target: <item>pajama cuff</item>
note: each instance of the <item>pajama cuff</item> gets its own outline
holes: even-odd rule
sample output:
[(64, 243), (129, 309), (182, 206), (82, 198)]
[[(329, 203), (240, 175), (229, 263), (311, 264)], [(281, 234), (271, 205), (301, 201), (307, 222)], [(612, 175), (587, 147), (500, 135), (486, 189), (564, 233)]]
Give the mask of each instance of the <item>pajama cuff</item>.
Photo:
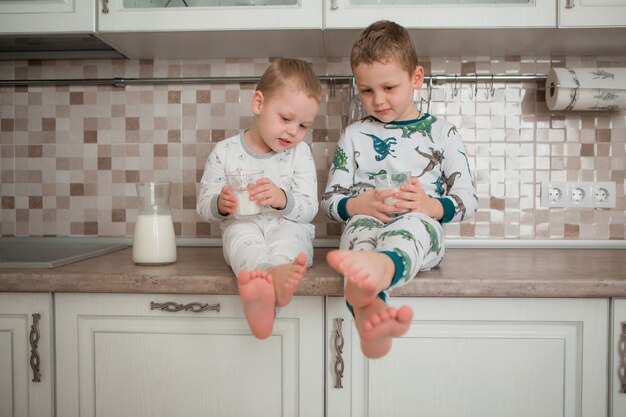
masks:
[(292, 193), (286, 190), (282, 189), (281, 190), (285, 193), (286, 199), (286, 205), (284, 209), (281, 210), (277, 210), (282, 213), (280, 214), (286, 215), (290, 214), (293, 210), (295, 207), (295, 198)]
[(350, 217), (347, 211), (347, 203), (349, 199), (347, 197), (341, 200), (340, 200), (337, 206), (337, 212), (339, 216), (342, 220), (347, 221)]
[(442, 218), (439, 223), (445, 223), (449, 222), (454, 218), (455, 212), (455, 207), (453, 202), (448, 198), (437, 198), (442, 205), (443, 207), (444, 213)]
[(397, 253), (393, 251), (380, 251), (379, 253), (385, 254), (391, 258), (394, 264), (395, 268), (395, 272), (391, 282), (388, 288), (393, 287), (401, 278), (404, 274), (405, 270), (405, 266), (403, 261), (401, 257)]

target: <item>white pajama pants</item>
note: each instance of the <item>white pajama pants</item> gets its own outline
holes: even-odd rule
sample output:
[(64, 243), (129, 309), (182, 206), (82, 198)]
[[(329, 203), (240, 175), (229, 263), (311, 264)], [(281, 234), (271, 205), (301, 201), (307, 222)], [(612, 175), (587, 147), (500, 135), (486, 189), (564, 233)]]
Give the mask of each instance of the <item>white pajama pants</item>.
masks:
[(420, 213), (406, 213), (385, 224), (373, 217), (365, 215), (357, 215), (351, 218), (347, 223), (340, 241), (340, 248), (352, 250), (385, 252), (391, 255), (396, 265), (396, 275), (390, 287), (378, 295), (385, 303), (388, 299), (387, 290), (404, 285), (412, 280), (419, 271), (428, 270), (438, 266), (444, 257), (443, 235), (443, 227), (438, 221)]
[(222, 231), (223, 249), (225, 259), (232, 269), (237, 277), (242, 270), (266, 269), (275, 266), (292, 262), (301, 251), (307, 255), (307, 268), (312, 265), (313, 252), (312, 241), (314, 237), (314, 225), (298, 223), (273, 215), (260, 215), (249, 219), (234, 220), (227, 223)]

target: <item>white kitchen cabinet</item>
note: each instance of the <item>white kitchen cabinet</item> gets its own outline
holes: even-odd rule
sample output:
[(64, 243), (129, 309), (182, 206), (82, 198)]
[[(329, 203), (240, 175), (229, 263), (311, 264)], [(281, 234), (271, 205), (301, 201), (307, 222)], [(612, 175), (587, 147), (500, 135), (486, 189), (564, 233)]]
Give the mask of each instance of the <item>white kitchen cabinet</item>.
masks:
[[(284, 57), (323, 56), (322, 13), (322, 4), (316, 1), (288, 0), (262, 0), (253, 2), (235, 1), (201, 1), (186, 0), (190, 7), (180, 7), (183, 0), (173, 1), (178, 7), (145, 7), (148, 2), (139, 0), (107, 0), (106, 5), (98, 11), (98, 30), (97, 37), (128, 57), (135, 59), (195, 59), (199, 58)], [(160, 6), (167, 4), (166, 0), (154, 0), (153, 5)], [(198, 4), (215, 4), (212, 6), (198, 6)]]
[[(322, 8), (319, 2), (313, 1), (286, 0), (274, 1), (199, 1), (187, 0), (188, 7), (184, 7), (182, 0), (176, 1), (106, 0), (107, 6), (100, 7), (98, 27), (99, 32), (133, 31), (163, 32), (176, 31), (256, 30), (263, 29), (322, 29)], [(163, 7), (169, 2), (171, 7)]]
[(406, 1), (384, 0), (326, 0), (325, 5), (325, 28), (362, 28), (379, 19), (393, 20), (409, 29), (434, 28), (497, 28), (532, 27), (556, 27), (556, 0), (454, 0), (439, 1), (421, 0)]
[(611, 341), (611, 348), (609, 353), (611, 358), (610, 375), (610, 411), (610, 417), (617, 417), (626, 416), (626, 299), (612, 299), (612, 306)]
[[(329, 298), (327, 308), (327, 357), (327, 417), (365, 416), (490, 417), (525, 417), (532, 416), (599, 417), (607, 415), (607, 355), (608, 299), (516, 299), (494, 298), (398, 298), (393, 299), (394, 304), (408, 304), (414, 309), (414, 319), (408, 333), (394, 341), (390, 354), (379, 360), (366, 360), (360, 351), (358, 335), (343, 298)], [(341, 388), (337, 388), (337, 370), (343, 373)], [(337, 319), (343, 319), (341, 338), (337, 332)]]
[(626, 0), (559, 0), (559, 27), (567, 28), (568, 27), (626, 27)]
[(267, 340), (256, 340), (249, 331), (238, 295), (56, 294), (57, 415), (67, 417), (182, 416), (285, 416), (319, 417), (323, 415), (323, 322), (323, 297), (297, 297), (279, 312), (272, 335)]
[(0, 417), (12, 417), (25, 416), (36, 417), (53, 417), (53, 373), (51, 343), (52, 337), (51, 332), (52, 318), (51, 295), (43, 293), (0, 293)]
[(45, 34), (52, 33), (56, 34), (69, 33), (94, 33), (95, 29), (96, 7), (96, 0), (32, 0), (26, 1), (10, 0), (8, 1), (0, 1), (0, 34)]

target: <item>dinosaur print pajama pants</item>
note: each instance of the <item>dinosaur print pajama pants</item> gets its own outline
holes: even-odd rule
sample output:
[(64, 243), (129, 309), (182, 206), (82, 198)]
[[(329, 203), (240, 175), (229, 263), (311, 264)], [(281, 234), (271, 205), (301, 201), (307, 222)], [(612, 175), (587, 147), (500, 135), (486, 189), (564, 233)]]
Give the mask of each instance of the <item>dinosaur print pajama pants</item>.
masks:
[(443, 227), (438, 221), (420, 213), (407, 213), (396, 218), (385, 224), (373, 217), (365, 215), (355, 215), (347, 223), (340, 241), (340, 249), (383, 252), (391, 257), (396, 267), (396, 273), (389, 288), (381, 292), (379, 296), (383, 301), (388, 302), (388, 290), (404, 285), (412, 280), (418, 272), (431, 269), (439, 265), (444, 256), (443, 235)]

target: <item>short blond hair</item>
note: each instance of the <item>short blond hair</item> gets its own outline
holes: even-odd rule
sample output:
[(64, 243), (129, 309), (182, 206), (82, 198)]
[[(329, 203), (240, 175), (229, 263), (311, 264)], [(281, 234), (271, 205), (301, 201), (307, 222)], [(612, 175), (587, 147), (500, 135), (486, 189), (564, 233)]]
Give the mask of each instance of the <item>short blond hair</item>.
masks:
[(280, 89), (286, 86), (291, 86), (304, 92), (308, 97), (316, 100), (318, 104), (321, 102), (322, 94), (322, 88), (319, 80), (309, 63), (299, 59), (287, 58), (282, 58), (274, 61), (270, 64), (262, 76), (255, 90), (262, 92), (265, 98), (269, 98)]
[(369, 64), (376, 62), (385, 63), (391, 60), (398, 64), (410, 74), (413, 73), (418, 65), (418, 60), (415, 46), (407, 30), (402, 26), (394, 22), (385, 20), (381, 20), (373, 23), (363, 30), (353, 45), (350, 60), (352, 71), (358, 65), (362, 63)]

